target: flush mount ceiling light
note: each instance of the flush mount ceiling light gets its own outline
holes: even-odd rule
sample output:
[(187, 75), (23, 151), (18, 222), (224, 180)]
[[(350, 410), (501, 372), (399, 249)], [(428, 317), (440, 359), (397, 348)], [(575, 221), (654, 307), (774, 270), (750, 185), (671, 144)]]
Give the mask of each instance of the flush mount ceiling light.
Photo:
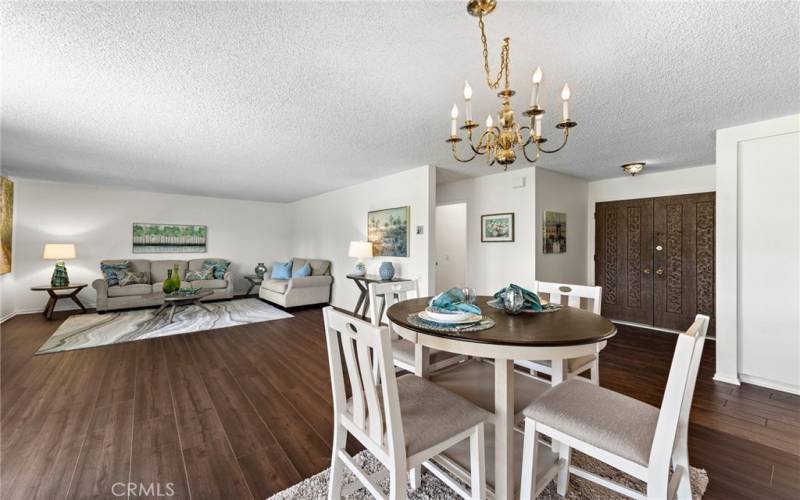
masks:
[[(445, 141), (451, 144), (453, 157), (460, 162), (469, 162), (479, 155), (485, 155), (489, 165), (498, 164), (506, 168), (515, 162), (518, 149), (529, 163), (537, 161), (541, 153), (554, 153), (560, 151), (566, 144), (569, 134), (569, 130), (577, 125), (569, 116), (569, 101), (571, 93), (568, 85), (564, 84), (561, 95), (563, 101), (562, 118), (555, 126), (563, 131), (563, 143), (555, 149), (546, 150), (540, 146), (548, 140), (541, 135), (542, 119), (545, 112), (539, 105), (540, 86), (542, 81), (542, 70), (538, 67), (532, 76), (532, 89), (529, 109), (523, 112), (524, 116), (530, 119), (530, 126), (519, 126), (509, 100), (516, 92), (509, 88), (509, 38), (504, 38), (501, 51), (499, 72), (493, 80), (489, 65), (487, 41), (484, 28), (484, 17), (492, 12), (496, 6), (496, 0), (470, 0), (467, 6), (468, 13), (478, 18), (483, 50), (483, 65), (487, 84), (490, 89), (498, 89), (502, 81), (505, 87), (497, 94), (501, 101), (501, 108), (497, 114), (498, 125), (494, 126), (494, 121), (491, 114), (486, 118), (486, 130), (478, 135), (477, 144), (473, 143), (473, 130), (480, 125), (472, 119), (471, 99), (473, 89), (465, 82), (464, 94), (466, 110), (465, 124), (459, 128), (464, 131), (471, 155), (465, 158), (459, 157), (456, 151), (456, 144), (462, 140), (457, 133), (458, 108), (455, 104), (451, 111), (451, 124), (450, 137)], [(531, 159), (526, 148), (532, 145), (536, 155)]]
[(645, 162), (635, 162), (631, 163), (628, 163), (621, 166), (625, 173), (629, 174), (632, 176), (639, 174), (644, 168), (646, 164)]

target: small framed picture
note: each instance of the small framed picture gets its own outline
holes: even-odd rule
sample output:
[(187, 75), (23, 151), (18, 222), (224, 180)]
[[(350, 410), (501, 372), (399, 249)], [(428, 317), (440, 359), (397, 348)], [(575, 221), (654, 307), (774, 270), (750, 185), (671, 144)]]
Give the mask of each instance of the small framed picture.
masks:
[(481, 216), (481, 242), (514, 242), (514, 213), (500, 213), (498, 214), (487, 214)]

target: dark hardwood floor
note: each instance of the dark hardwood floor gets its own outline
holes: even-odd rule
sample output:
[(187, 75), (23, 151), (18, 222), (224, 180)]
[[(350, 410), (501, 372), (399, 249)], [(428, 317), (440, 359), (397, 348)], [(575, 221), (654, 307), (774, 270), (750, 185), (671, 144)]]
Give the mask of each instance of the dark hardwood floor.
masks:
[[(57, 312), (55, 321), (46, 321), (39, 315), (18, 316), (2, 324), (0, 337), (1, 453), (0, 495), (3, 499), (112, 498), (130, 482), (159, 488), (162, 495), (174, 491), (174, 498), (262, 499), (328, 467), (332, 425), (332, 408), (320, 308), (291, 311), (294, 318), (206, 332), (40, 356), (32, 355), (66, 316)], [(691, 416), (690, 441), (691, 464), (707, 470), (711, 481), (705, 498), (797, 498), (800, 493), (800, 397), (749, 386), (736, 387), (713, 381), (714, 344), (707, 343)], [(657, 406), (660, 402), (676, 337), (623, 326), (602, 354), (601, 384)], [(145, 498), (147, 491), (138, 490), (130, 498)]]

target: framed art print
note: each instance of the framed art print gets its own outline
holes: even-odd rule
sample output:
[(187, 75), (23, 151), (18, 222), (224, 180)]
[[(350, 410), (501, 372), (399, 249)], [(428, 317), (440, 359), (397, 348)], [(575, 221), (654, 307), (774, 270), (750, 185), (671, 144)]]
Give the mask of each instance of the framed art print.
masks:
[(481, 216), (481, 242), (514, 242), (514, 213), (500, 213), (498, 214), (489, 214)]
[(409, 252), (410, 206), (399, 207), (368, 212), (368, 241), (373, 244), (373, 256), (382, 256), (408, 257)]

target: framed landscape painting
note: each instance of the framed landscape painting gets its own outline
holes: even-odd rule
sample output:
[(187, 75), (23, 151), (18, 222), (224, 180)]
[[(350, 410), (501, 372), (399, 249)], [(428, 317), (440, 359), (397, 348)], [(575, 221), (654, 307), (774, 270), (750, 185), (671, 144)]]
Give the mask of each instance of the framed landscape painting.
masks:
[(183, 225), (167, 224), (133, 223), (133, 253), (201, 253), (206, 251), (207, 225)]
[(405, 206), (368, 212), (368, 241), (373, 244), (373, 256), (409, 257), (410, 206)]
[(498, 214), (489, 214), (481, 216), (481, 242), (514, 242), (514, 213), (500, 213)]
[(543, 253), (550, 254), (565, 253), (567, 250), (566, 229), (567, 227), (566, 214), (564, 213), (549, 211), (545, 211), (543, 225)]
[(11, 272), (12, 264), (12, 246), (13, 216), (14, 186), (12, 181), (6, 177), (0, 177), (0, 275), (6, 274)]

